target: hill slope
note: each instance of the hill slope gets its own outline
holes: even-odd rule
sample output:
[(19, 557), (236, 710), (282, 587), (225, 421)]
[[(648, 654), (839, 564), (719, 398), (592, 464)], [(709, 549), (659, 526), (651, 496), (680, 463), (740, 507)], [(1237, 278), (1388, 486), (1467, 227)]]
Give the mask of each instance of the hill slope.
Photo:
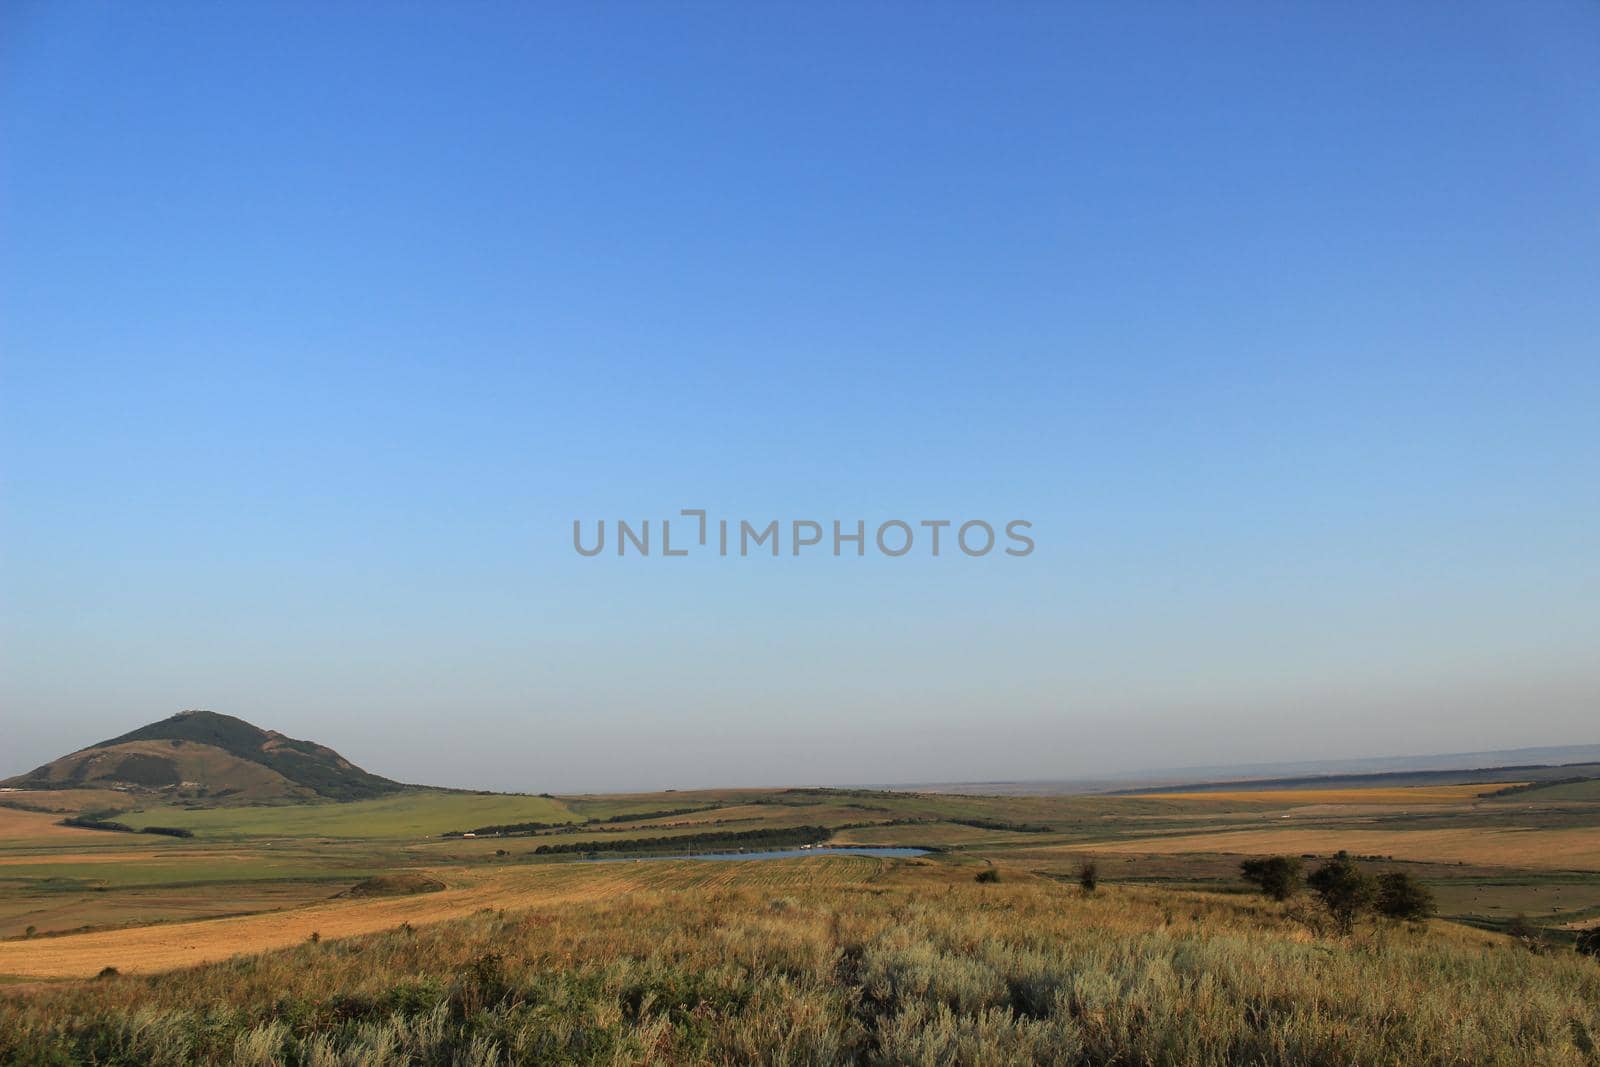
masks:
[(251, 801), (317, 798), (347, 800), (379, 796), (405, 788), (401, 784), (367, 772), (325, 746), (262, 729), (238, 718), (207, 711), (186, 711), (62, 757), (1, 784), (22, 789), (54, 789), (99, 786), (188, 798)]

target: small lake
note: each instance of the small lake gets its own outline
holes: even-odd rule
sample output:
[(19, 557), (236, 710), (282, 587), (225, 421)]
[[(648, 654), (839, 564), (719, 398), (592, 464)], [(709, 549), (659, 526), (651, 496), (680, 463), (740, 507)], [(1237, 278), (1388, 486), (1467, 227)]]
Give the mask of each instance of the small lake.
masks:
[(742, 852), (725, 852), (694, 854), (655, 855), (632, 857), (595, 857), (587, 862), (642, 862), (674, 860), (736, 861), (747, 860), (770, 860), (833, 855), (887, 857), (913, 857), (927, 854), (928, 850), (914, 847), (817, 847), (808, 849), (788, 849)]

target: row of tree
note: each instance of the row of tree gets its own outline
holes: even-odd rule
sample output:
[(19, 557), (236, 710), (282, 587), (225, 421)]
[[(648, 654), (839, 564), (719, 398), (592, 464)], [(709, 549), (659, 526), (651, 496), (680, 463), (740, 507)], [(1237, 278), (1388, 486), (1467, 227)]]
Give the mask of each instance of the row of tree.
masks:
[(604, 852), (656, 852), (667, 851), (684, 853), (775, 849), (827, 841), (831, 831), (823, 826), (800, 826), (796, 827), (770, 827), (738, 832), (709, 832), (672, 836), (550, 844), (541, 845), (533, 850), (535, 855)]
[(1395, 919), (1421, 923), (1437, 911), (1432, 891), (1408, 873), (1393, 870), (1374, 876), (1361, 867), (1346, 851), (1340, 851), (1304, 878), (1301, 859), (1290, 856), (1272, 856), (1248, 859), (1241, 863), (1241, 876), (1269, 897), (1281, 901), (1290, 899), (1305, 885), (1315, 893), (1340, 931), (1349, 932), (1363, 913), (1370, 911)]
[(159, 826), (149, 826), (141, 828), (135, 828), (127, 824), (102, 818), (84, 815), (65, 818), (60, 821), (61, 825), (72, 827), (121, 833), (158, 835), (192, 839), (194, 835), (190, 829)]
[(559, 822), (529, 821), (481, 826), (467, 831), (454, 830), (445, 832), (441, 836), (447, 838), (457, 838), (469, 833), (479, 837), (488, 836), (520, 836), (546, 831), (554, 831), (560, 833), (583, 833), (596, 826), (648, 821), (692, 814), (713, 810), (723, 806), (719, 803), (699, 806), (620, 814), (602, 818), (596, 817), (577, 822)]

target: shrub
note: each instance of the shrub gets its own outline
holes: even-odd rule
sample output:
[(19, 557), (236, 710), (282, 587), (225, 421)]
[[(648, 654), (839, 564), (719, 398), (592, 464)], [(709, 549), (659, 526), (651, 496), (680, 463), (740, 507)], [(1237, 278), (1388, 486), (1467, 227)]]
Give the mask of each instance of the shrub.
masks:
[(1256, 886), (1266, 895), (1275, 900), (1284, 901), (1293, 896), (1300, 887), (1302, 865), (1298, 858), (1287, 856), (1272, 856), (1248, 859), (1240, 864), (1242, 879)]
[(1078, 869), (1078, 881), (1083, 890), (1087, 893), (1093, 893), (1097, 890), (1098, 880), (1098, 863), (1092, 859), (1086, 859), (1080, 862)]
[(1527, 949), (1537, 954), (1543, 953), (1546, 947), (1546, 939), (1544, 931), (1532, 923), (1525, 914), (1517, 913), (1507, 925), (1506, 933)]
[(1340, 933), (1349, 933), (1362, 912), (1370, 906), (1377, 892), (1375, 881), (1342, 849), (1310, 875), (1306, 883), (1317, 893)]
[(1377, 888), (1376, 908), (1382, 914), (1391, 918), (1414, 922), (1422, 922), (1438, 911), (1432, 891), (1406, 872), (1388, 872), (1379, 877)]
[(1580, 932), (1575, 943), (1576, 951), (1600, 960), (1600, 925)]
[(997, 883), (1001, 880), (998, 870), (990, 868), (978, 872), (974, 880), (979, 883)]

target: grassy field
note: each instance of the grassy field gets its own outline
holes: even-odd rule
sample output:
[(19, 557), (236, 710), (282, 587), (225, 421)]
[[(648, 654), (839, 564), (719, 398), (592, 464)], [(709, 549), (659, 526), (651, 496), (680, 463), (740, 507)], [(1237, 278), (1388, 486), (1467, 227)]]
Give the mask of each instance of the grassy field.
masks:
[[(1600, 917), (1600, 803), (1565, 785), (1482, 799), (1486, 786), (1459, 783), (1361, 789), (1216, 792), (1135, 797), (990, 797), (853, 790), (731, 790), (607, 797), (542, 797), (418, 791), (376, 800), (207, 810), (157, 806), (116, 816), (131, 826), (184, 826), (187, 838), (60, 827), (61, 813), (0, 808), (0, 991), (0, 1062), (428, 1062), (837, 1061), (985, 1063), (1038, 1058), (1068, 1062), (1582, 1062), (1595, 1031), (1595, 966), (1565, 948), (1575, 928)], [(1362, 855), (1371, 871), (1405, 870), (1433, 889), (1443, 917), (1424, 929), (1365, 922), (1354, 937), (1336, 938), (1306, 895), (1280, 906), (1248, 893), (1237, 868), (1247, 854), (1327, 855), (1340, 848)], [(604, 852), (607, 862), (584, 862), (583, 851), (625, 841), (672, 841), (822, 826), (836, 844), (914, 845), (934, 850), (919, 859), (817, 856), (769, 862), (709, 862)], [(382, 872), (437, 890), (401, 896), (350, 896), (356, 882)], [(1493, 930), (1546, 927), (1551, 948), (1535, 953)], [(509, 836), (442, 837), (442, 833), (502, 823), (547, 823)], [(1080, 863), (1099, 864), (1103, 888), (1091, 898), (1076, 888)], [(978, 871), (998, 871), (999, 885), (977, 886)]]
[(1344, 941), (1315, 935), (1287, 908), (1259, 900), (1168, 890), (1108, 889), (1092, 895), (1012, 871), (997, 885), (976, 885), (938, 864), (847, 869), (850, 877), (817, 880), (782, 864), (700, 864), (720, 868), (711, 885), (676, 885), (677, 872), (622, 892), (628, 874), (586, 873), (569, 891), (426, 926), (402, 926), (399, 911), (383, 931), (245, 956), (148, 980), (121, 976), (0, 997), (0, 1062), (195, 1063), (828, 1063), (841, 1061), (981, 1065), (1022, 1062), (1188, 1064), (1585, 1064), (1600, 1033), (1600, 968), (1572, 954), (1536, 955), (1495, 936), (1450, 926), (1369, 928)]
[(1600, 802), (1600, 777), (1577, 782), (1571, 782), (1539, 786), (1494, 799), (1506, 803), (1513, 803), (1533, 801), (1543, 803), (1569, 801)]
[(391, 839), (428, 837), (487, 824), (523, 821), (572, 822), (583, 818), (557, 799), (537, 796), (416, 791), (372, 800), (203, 809), (154, 807), (117, 816), (117, 820), (138, 828), (155, 825), (188, 829), (209, 838), (286, 837), (318, 837), (356, 839)]

